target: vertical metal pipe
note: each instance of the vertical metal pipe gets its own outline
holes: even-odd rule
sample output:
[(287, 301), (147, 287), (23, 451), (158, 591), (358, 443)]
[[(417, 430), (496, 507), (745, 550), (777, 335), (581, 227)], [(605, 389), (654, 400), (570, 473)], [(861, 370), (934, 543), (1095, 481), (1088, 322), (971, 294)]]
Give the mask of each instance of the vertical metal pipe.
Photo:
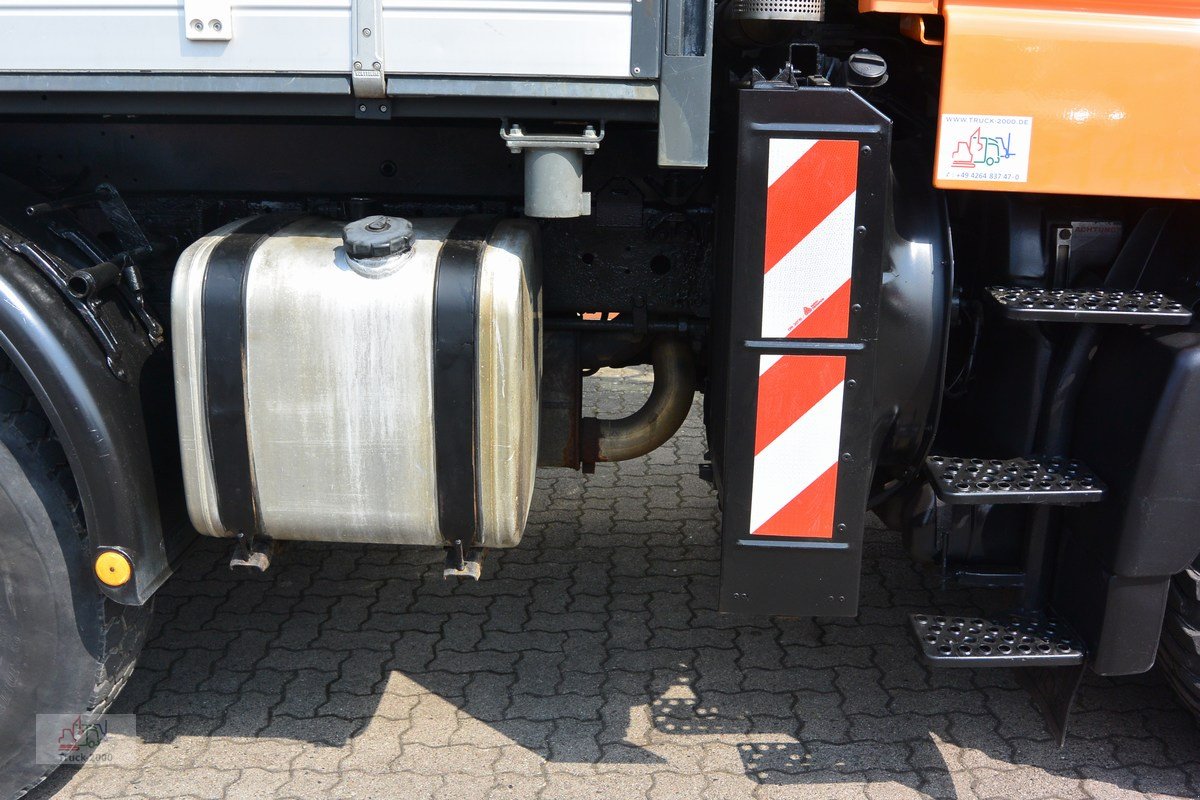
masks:
[(583, 192), (582, 172), (584, 151), (576, 148), (526, 148), (525, 153), (525, 197), (524, 212), (526, 216), (537, 218), (573, 218), (590, 214), (590, 196)]

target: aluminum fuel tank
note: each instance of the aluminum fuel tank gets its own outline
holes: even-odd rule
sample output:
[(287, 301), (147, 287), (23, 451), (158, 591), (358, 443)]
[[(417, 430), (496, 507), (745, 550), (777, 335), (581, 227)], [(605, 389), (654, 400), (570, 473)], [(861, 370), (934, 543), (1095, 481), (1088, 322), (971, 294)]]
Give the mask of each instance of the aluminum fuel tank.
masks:
[(540, 364), (540, 288), (535, 227), (519, 221), (371, 218), (358, 222), (357, 240), (334, 220), (267, 215), (233, 223), (199, 240), (182, 254), (173, 280), (172, 313), (178, 415), (188, 511), (199, 532), (218, 537), (254, 532), (278, 539), (443, 546), (458, 539), (483, 547), (510, 547), (519, 543), (531, 500), (536, 459)]

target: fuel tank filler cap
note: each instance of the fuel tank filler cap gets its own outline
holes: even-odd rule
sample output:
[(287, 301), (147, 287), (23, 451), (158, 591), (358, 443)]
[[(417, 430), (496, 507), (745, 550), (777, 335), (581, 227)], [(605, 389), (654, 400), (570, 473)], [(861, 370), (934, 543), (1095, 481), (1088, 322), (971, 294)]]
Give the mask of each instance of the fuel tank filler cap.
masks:
[(381, 258), (405, 253), (412, 249), (413, 224), (405, 218), (376, 215), (351, 222), (343, 227), (343, 238), (346, 254), (353, 259)]

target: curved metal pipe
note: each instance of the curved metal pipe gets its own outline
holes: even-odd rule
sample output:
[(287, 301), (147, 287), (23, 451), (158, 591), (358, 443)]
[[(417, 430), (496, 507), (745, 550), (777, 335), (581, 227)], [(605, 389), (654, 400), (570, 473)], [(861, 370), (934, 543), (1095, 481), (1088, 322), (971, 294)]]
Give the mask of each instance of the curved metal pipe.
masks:
[(681, 426), (690, 411), (696, 383), (694, 356), (689, 344), (684, 338), (660, 337), (652, 345), (653, 387), (645, 404), (632, 415), (617, 420), (603, 420), (589, 417), (582, 420), (581, 435), (582, 461), (586, 464), (627, 460), (647, 454), (667, 442)]

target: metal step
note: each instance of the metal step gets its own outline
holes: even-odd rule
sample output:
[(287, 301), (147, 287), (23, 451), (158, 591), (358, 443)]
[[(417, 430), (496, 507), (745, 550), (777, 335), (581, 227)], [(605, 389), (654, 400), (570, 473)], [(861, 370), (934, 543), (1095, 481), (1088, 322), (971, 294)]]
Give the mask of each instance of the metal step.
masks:
[(1026, 504), (1077, 505), (1102, 500), (1106, 489), (1098, 478), (1078, 461), (1058, 457), (998, 459), (960, 458), (934, 455), (926, 458), (925, 469), (935, 493), (946, 504)]
[(994, 302), (999, 305), (1004, 316), (1021, 321), (1172, 325), (1186, 325), (1192, 320), (1192, 313), (1190, 309), (1160, 292), (1123, 291), (1102, 289), (1073, 290), (1057, 289), (1032, 289), (992, 286), (987, 290)]
[(1048, 617), (1030, 617), (1008, 614), (993, 618), (946, 616), (917, 613), (910, 616), (913, 631), (922, 649), (922, 655), (931, 664), (947, 667), (990, 667), (1065, 666), (1081, 664), (1085, 656), (1081, 639), (1063, 623)]

